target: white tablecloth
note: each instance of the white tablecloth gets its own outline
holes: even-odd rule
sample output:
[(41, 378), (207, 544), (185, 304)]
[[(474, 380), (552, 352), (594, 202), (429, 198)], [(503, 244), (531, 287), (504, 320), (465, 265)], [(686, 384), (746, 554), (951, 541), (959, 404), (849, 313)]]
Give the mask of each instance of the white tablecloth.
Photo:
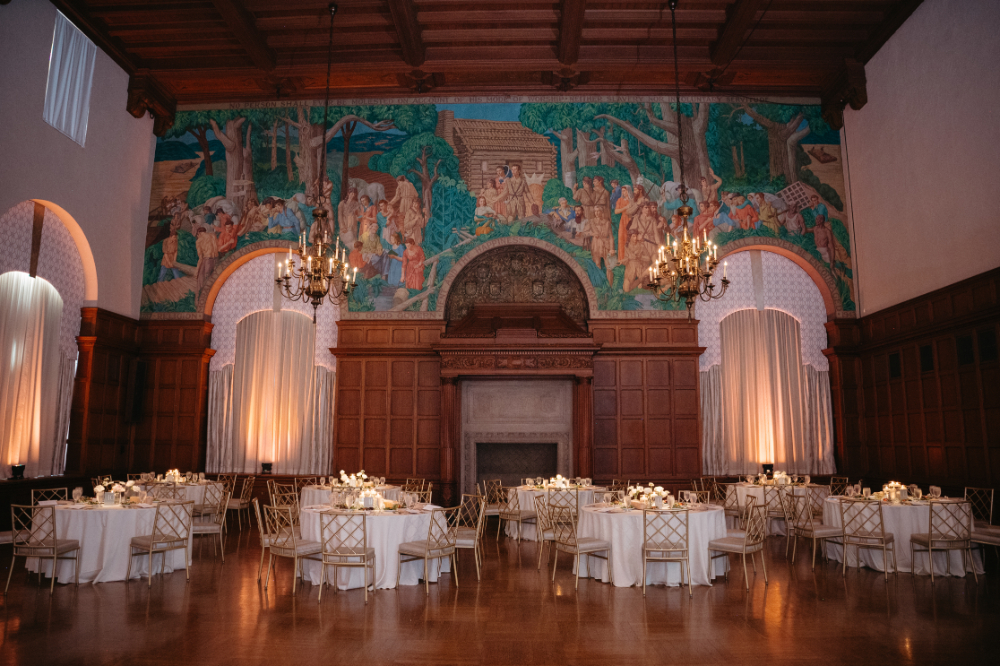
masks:
[[(300, 502), (301, 506), (326, 505), (330, 503), (332, 488), (328, 486), (309, 485), (302, 488)], [(377, 491), (382, 494), (383, 498), (388, 500), (399, 501), (400, 486), (387, 485), (387, 486), (378, 486)]]
[[(79, 582), (104, 582), (125, 580), (129, 559), (129, 545), (132, 537), (152, 534), (155, 508), (124, 508), (120, 506), (77, 509), (58, 506), (55, 512), (58, 539), (78, 540), (81, 544)], [(75, 560), (59, 560), (57, 567), (57, 583), (72, 583), (75, 579)], [(177, 550), (166, 553), (165, 573), (184, 568), (185, 551)], [(150, 557), (137, 557), (132, 561), (131, 578), (138, 578), (148, 573)], [(28, 557), (26, 565), (29, 571), (38, 573), (40, 561), (45, 577), (51, 577), (52, 561)], [(163, 555), (157, 553), (153, 558), (154, 573), (158, 573)], [(187, 553), (190, 559), (191, 545), (190, 538)]]
[[(181, 501), (193, 501), (197, 505), (204, 504), (207, 485), (221, 486), (221, 484), (213, 481), (206, 481), (192, 484), (177, 484), (180, 491), (178, 498)], [(152, 485), (139, 486), (147, 491), (151, 491)]]
[[(578, 537), (593, 537), (611, 542), (615, 587), (625, 587), (642, 584), (643, 511), (639, 510), (624, 512), (602, 512), (595, 508), (581, 509), (578, 527)], [(711, 540), (727, 536), (723, 507), (712, 505), (697, 505), (701, 508), (689, 511), (689, 553), (692, 584), (711, 585), (712, 578), (725, 575), (725, 559), (715, 559), (714, 570), (709, 556), (708, 545)], [(675, 586), (681, 584), (681, 564), (658, 562), (648, 562), (646, 584), (665, 584)], [(606, 560), (584, 556), (580, 575), (609, 581)], [(564, 563), (568, 556), (562, 553)]]
[[(764, 488), (759, 485), (747, 483), (729, 485), (728, 493), (736, 492), (740, 508), (745, 507), (747, 497), (752, 496), (756, 498), (754, 503), (764, 504)], [(813, 489), (819, 489), (820, 495), (829, 496), (829, 486), (815, 484), (790, 486), (794, 495), (805, 495)], [(773, 518), (768, 520), (766, 526), (767, 534), (784, 536), (786, 533), (784, 520)], [(738, 528), (735, 517), (729, 516), (728, 521), (728, 527), (733, 530)]]
[[(529, 487), (521, 486), (511, 490), (517, 492), (519, 507), (522, 510), (535, 511), (534, 497), (544, 497), (548, 491)], [(594, 502), (594, 493), (607, 491), (602, 487), (590, 487), (579, 490), (579, 507), (582, 508)], [(527, 540), (537, 540), (535, 523), (522, 523), (522, 529), (521, 538)], [(505, 535), (512, 537), (517, 537), (517, 524), (508, 522), (505, 528)]]
[[(894, 504), (883, 502), (884, 530), (894, 535), (896, 551), (896, 563), (900, 572), (911, 572), (922, 575), (930, 575), (927, 552), (914, 552), (915, 564), (910, 560), (910, 538), (913, 533), (926, 533), (929, 526), (929, 505)], [(962, 565), (962, 551), (934, 552), (934, 575), (946, 575), (949, 565), (947, 558), (951, 557), (950, 568), (952, 575), (964, 576), (966, 572)], [(831, 496), (825, 500), (823, 508), (823, 523), (839, 527), (843, 525), (839, 497)], [(885, 571), (882, 549), (864, 548), (860, 550), (860, 564), (879, 571)], [(830, 559), (843, 563), (843, 548), (842, 544), (827, 542), (827, 554)], [(984, 572), (980, 550), (973, 550), (969, 571), (973, 565), (979, 575)], [(852, 546), (849, 550), (848, 567), (858, 567), (858, 549)], [(887, 551), (887, 556), (891, 559), (893, 554)]]
[[(430, 512), (422, 511), (414, 514), (391, 512), (367, 512), (366, 519), (368, 545), (375, 550), (375, 584), (377, 589), (390, 589), (396, 587), (399, 545), (406, 542), (427, 540), (430, 523)], [(303, 540), (321, 542), (321, 530), (320, 511), (330, 509), (326, 506), (306, 506), (301, 510), (300, 519)], [(362, 588), (364, 581), (364, 570), (359, 568), (338, 568), (338, 589)], [(418, 585), (423, 574), (423, 561), (411, 561), (403, 564), (399, 581), (400, 585)], [(315, 585), (321, 582), (321, 565), (319, 561), (306, 560), (303, 567), (305, 579)], [(436, 582), (440, 574), (450, 572), (449, 558), (440, 558), (429, 563), (429, 582)], [(327, 567), (327, 575), (332, 584), (333, 568)]]

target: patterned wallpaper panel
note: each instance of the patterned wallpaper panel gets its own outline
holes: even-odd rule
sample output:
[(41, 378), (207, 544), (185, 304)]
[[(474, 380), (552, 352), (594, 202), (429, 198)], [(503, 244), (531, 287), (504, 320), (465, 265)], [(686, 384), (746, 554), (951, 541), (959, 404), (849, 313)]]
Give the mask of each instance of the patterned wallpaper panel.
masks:
[[(772, 252), (761, 251), (764, 307), (782, 310), (800, 321), (803, 363), (811, 365), (818, 371), (829, 370), (828, 361), (821, 351), (828, 346), (825, 325), (827, 317), (821, 293), (810, 277), (792, 261)], [(740, 309), (756, 308), (750, 252), (741, 252), (727, 257), (729, 278), (732, 283), (725, 295), (720, 299), (696, 304), (696, 316), (699, 320), (699, 343), (707, 348), (700, 360), (700, 369), (704, 372), (714, 365), (721, 363), (721, 352), (719, 323), (728, 315)]]
[[(266, 254), (257, 257), (242, 265), (228, 278), (220, 290), (212, 312), (212, 347), (217, 351), (211, 362), (211, 370), (215, 371), (235, 361), (236, 324), (250, 313), (273, 308), (274, 298), (274, 268), (275, 254)], [(339, 318), (339, 307), (325, 300), (317, 311), (315, 364), (335, 371), (335, 360), (329, 349), (337, 344), (337, 322)], [(313, 313), (312, 304), (281, 298), (281, 309), (301, 312), (311, 318)]]
[[(80, 329), (81, 309), (84, 302), (84, 276), (82, 263), (75, 241), (57, 216), (46, 209), (43, 223), (37, 275), (49, 281), (57, 290), (63, 300), (63, 312), (60, 328), (60, 350), (64, 356), (75, 357), (78, 349), (76, 339)], [(33, 201), (24, 201), (0, 216), (0, 226), (5, 232), (4, 242), (0, 244), (0, 274), (10, 271), (28, 272), (30, 268), (31, 246), (34, 206)]]

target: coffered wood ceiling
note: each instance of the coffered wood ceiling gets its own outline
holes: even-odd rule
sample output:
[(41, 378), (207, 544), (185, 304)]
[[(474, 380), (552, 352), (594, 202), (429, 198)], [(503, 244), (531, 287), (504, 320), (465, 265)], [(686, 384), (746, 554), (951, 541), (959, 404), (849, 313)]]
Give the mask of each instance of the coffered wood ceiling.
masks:
[[(665, 95), (673, 93), (674, 77), (670, 11), (666, 2), (620, 2), (593, 0), (340, 0), (333, 25), (332, 96), (374, 98), (467, 95), (546, 95), (571, 91), (575, 95)], [(129, 109), (138, 115), (150, 110), (156, 117), (159, 132), (171, 121), (176, 104), (215, 103), (304, 98), (321, 99), (324, 93), (330, 17), (325, 0), (53, 0), (56, 5), (132, 76)], [(863, 66), (921, 2), (917, 0), (680, 0), (676, 15), (682, 93), (805, 96), (822, 98), (835, 125), (846, 102), (857, 108), (865, 102)]]

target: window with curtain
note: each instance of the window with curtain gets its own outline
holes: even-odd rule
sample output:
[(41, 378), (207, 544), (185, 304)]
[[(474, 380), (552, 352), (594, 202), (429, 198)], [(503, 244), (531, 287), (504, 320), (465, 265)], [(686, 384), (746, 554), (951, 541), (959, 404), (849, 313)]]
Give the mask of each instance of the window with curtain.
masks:
[(261, 463), (272, 463), (274, 474), (322, 474), (328, 471), (331, 458), (332, 432), (333, 373), (314, 364), (315, 328), (310, 317), (298, 312), (269, 310), (250, 314), (238, 322), (236, 329), (235, 363), (212, 373), (210, 380), (207, 467), (209, 472), (231, 472), (258, 473)]
[(702, 375), (702, 401), (706, 471), (715, 474), (741, 474), (758, 473), (763, 463), (774, 463), (775, 469), (795, 473), (829, 474), (834, 472), (829, 375), (802, 363), (799, 321), (780, 310), (745, 309), (734, 312), (720, 322), (722, 363)]
[(43, 109), (43, 120), (70, 138), (81, 146), (85, 145), (89, 115), (90, 100), (96, 51), (96, 46), (61, 13), (57, 11), (50, 59), (45, 99)]
[(0, 275), (0, 402), (0, 457), (4, 463), (0, 468), (0, 479), (11, 475), (10, 465), (24, 464), (26, 478), (62, 473), (65, 454), (65, 414), (68, 410), (59, 345), (59, 341), (63, 302), (57, 290), (46, 280), (16, 271)]

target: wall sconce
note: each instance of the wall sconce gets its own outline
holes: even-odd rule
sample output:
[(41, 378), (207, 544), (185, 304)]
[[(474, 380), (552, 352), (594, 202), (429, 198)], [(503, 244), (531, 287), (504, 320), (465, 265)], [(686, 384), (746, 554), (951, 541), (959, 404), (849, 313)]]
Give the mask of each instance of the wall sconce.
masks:
[(24, 478), (25, 464), (15, 464), (11, 466), (11, 480), (21, 480)]

